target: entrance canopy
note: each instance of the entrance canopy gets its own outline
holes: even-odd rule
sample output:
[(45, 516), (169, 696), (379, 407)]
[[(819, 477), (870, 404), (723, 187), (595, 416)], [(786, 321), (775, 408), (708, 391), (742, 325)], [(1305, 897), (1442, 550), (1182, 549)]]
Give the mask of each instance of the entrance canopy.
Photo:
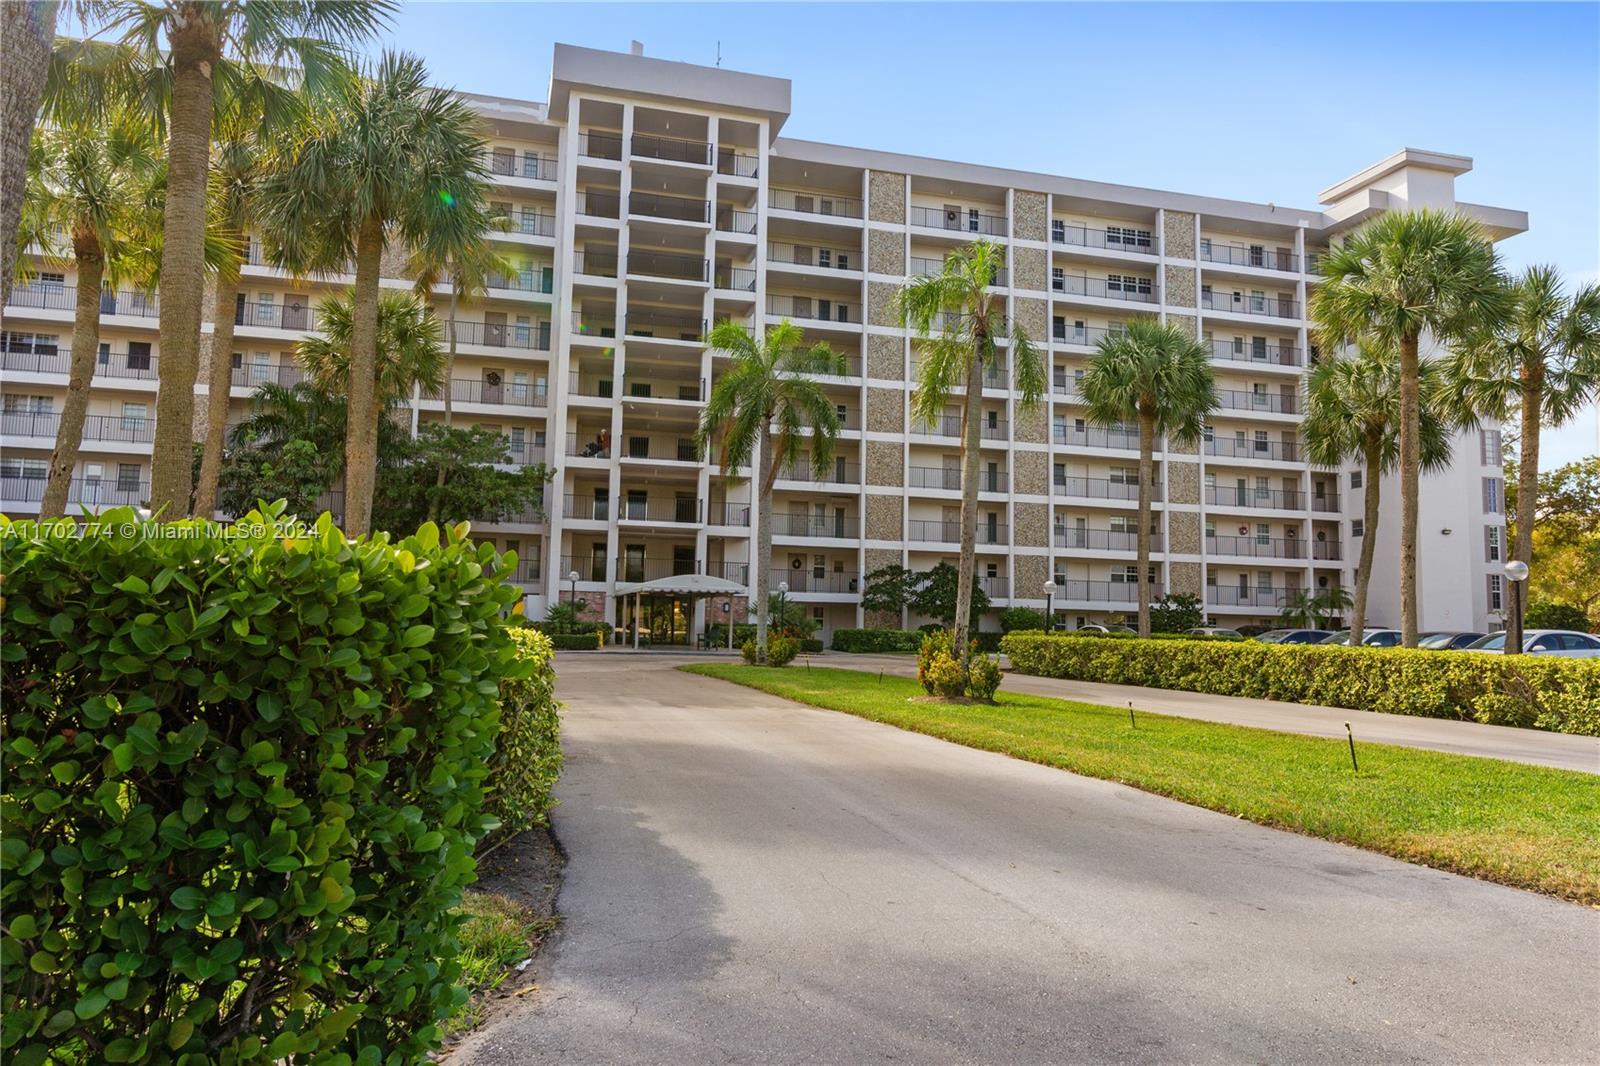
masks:
[(731, 596), (745, 594), (746, 587), (738, 583), (709, 575), (692, 573), (664, 577), (644, 582), (631, 583), (622, 581), (615, 586), (615, 594), (619, 596), (650, 595), (672, 595), (692, 598), (714, 596)]

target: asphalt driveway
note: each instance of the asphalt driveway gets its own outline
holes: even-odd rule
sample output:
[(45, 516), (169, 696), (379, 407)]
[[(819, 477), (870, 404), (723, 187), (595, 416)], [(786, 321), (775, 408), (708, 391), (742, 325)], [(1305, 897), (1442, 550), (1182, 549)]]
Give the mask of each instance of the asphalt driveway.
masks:
[(572, 655), (559, 660), (568, 759), (554, 826), (570, 857), (558, 905), (565, 926), (542, 961), (541, 989), (521, 1012), (469, 1039), (457, 1059), (476, 1063), (565, 1062), (1600, 1062), (1600, 912), (1251, 824), (1109, 783), (1004, 758), (672, 670), (682, 660)]

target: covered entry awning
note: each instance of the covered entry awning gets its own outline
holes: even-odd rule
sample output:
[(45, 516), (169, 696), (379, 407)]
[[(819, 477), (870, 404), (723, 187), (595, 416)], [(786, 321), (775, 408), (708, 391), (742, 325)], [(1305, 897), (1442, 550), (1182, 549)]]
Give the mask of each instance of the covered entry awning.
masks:
[(638, 583), (620, 582), (615, 586), (615, 595), (622, 596), (660, 594), (692, 597), (736, 595), (745, 593), (746, 587), (738, 583), (709, 575), (692, 573), (664, 577)]

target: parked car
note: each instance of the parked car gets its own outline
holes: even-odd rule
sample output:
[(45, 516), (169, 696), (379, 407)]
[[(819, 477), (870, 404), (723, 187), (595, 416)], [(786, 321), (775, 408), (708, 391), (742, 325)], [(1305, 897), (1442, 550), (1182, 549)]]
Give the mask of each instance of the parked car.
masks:
[(1136, 635), (1137, 630), (1123, 625), (1106, 625), (1095, 623), (1090, 623), (1078, 627), (1075, 632), (1086, 635), (1129, 634)]
[[(1402, 641), (1401, 631), (1389, 629), (1367, 629), (1363, 631), (1362, 647), (1394, 647), (1400, 645)], [(1349, 645), (1351, 634), (1349, 630), (1342, 630), (1316, 643), (1331, 645)]]
[[(1600, 658), (1600, 637), (1569, 630), (1531, 630), (1524, 633), (1523, 652), (1529, 654), (1579, 658)], [(1484, 637), (1470, 645), (1466, 650), (1477, 652), (1504, 652), (1506, 634), (1501, 632)]]
[(1235, 629), (1219, 627), (1195, 627), (1184, 631), (1184, 636), (1240, 640), (1245, 639), (1244, 634)]
[(1487, 634), (1470, 631), (1440, 631), (1420, 634), (1417, 648), (1428, 650), (1460, 650), (1466, 648), (1474, 642), (1483, 639)]
[(1333, 635), (1332, 631), (1316, 629), (1275, 629), (1261, 634), (1254, 639), (1264, 643), (1285, 644), (1313, 644)]
[(1274, 626), (1255, 624), (1244, 624), (1236, 627), (1236, 631), (1248, 639), (1258, 637), (1263, 634), (1273, 630)]

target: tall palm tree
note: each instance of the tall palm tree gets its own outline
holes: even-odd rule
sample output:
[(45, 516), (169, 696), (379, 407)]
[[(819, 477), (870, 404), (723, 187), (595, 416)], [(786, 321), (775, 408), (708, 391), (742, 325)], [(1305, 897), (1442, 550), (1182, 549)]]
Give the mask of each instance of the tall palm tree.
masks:
[(40, 518), (64, 516), (81, 443), (98, 349), (103, 285), (115, 287), (132, 275), (145, 284), (160, 220), (151, 198), (160, 181), (156, 138), (146, 120), (124, 111), (104, 126), (86, 123), (42, 129), (31, 144), (26, 201), (20, 227), (23, 237), (39, 244), (50, 260), (76, 264), (76, 290), (68, 382), (40, 511)]
[(703, 458), (715, 442), (720, 444), (720, 467), (731, 481), (739, 467), (749, 466), (758, 480), (757, 549), (755, 555), (758, 659), (766, 660), (772, 536), (772, 491), (780, 472), (795, 465), (809, 434), (812, 468), (819, 476), (830, 468), (840, 426), (834, 403), (814, 377), (845, 373), (845, 359), (824, 343), (806, 344), (801, 328), (786, 320), (770, 327), (759, 341), (740, 325), (727, 321), (715, 325), (706, 341), (708, 348), (731, 355), (727, 369), (715, 382), (695, 434), (696, 445)]
[[(1551, 266), (1531, 266), (1510, 285), (1510, 308), (1503, 320), (1465, 345), (1448, 361), (1448, 374), (1472, 413), (1500, 422), (1508, 420), (1513, 408), (1519, 411), (1517, 507), (1509, 558), (1532, 563), (1533, 516), (1537, 510), (1540, 433), (1545, 426), (1558, 427), (1571, 420), (1600, 389), (1600, 285), (1589, 284), (1569, 298), (1557, 269)], [(1520, 618), (1512, 617), (1507, 626), (1507, 650), (1522, 648)]]
[(1325, 352), (1364, 339), (1397, 349), (1400, 362), (1401, 412), (1398, 447), (1402, 510), (1400, 575), (1402, 643), (1415, 648), (1419, 631), (1416, 586), (1419, 481), (1421, 466), (1421, 339), (1425, 333), (1442, 342), (1454, 342), (1496, 321), (1505, 312), (1505, 290), (1491, 241), (1475, 221), (1453, 213), (1427, 210), (1385, 214), (1331, 249), (1319, 262), (1323, 280), (1311, 297), (1309, 310)]
[(0, 5), (0, 70), (4, 70), (6, 90), (0, 103), (0, 308), (9, 304), (18, 243), (17, 236), (27, 179), (31, 135), (34, 130), (51, 57), (59, 4), (53, 0), (29, 0)]
[(447, 90), (429, 86), (422, 60), (390, 51), (360, 79), (335, 92), (331, 105), (319, 109), (311, 134), (295, 148), (288, 163), (265, 183), (262, 212), (265, 233), (281, 262), (297, 270), (331, 269), (354, 258), (355, 276), (349, 375), (350, 417), (346, 451), (346, 531), (355, 536), (369, 531), (376, 465), (377, 318), (381, 262), (387, 239), (426, 249), (437, 239), (436, 203), (469, 213), (483, 211), (486, 149), (476, 117), (464, 101)]
[[(376, 335), (376, 386), (371, 395), (370, 415), (375, 429), (383, 409), (409, 399), (417, 388), (432, 393), (444, 384), (445, 355), (441, 342), (441, 325), (431, 309), (413, 292), (389, 290), (379, 296)], [(350, 368), (354, 361), (354, 341), (358, 313), (354, 300), (346, 294), (323, 302), (317, 310), (319, 336), (309, 337), (297, 343), (296, 354), (311, 380), (321, 389), (337, 395), (350, 395)]]
[(1151, 318), (1135, 318), (1120, 332), (1102, 338), (1079, 386), (1091, 421), (1106, 427), (1137, 421), (1139, 434), (1137, 545), (1138, 635), (1150, 636), (1150, 599), (1149, 566), (1154, 443), (1158, 436), (1165, 436), (1171, 444), (1194, 444), (1202, 436), (1207, 416), (1218, 404), (1208, 347), (1177, 325), (1159, 323)]
[(911, 403), (913, 417), (926, 425), (938, 422), (956, 389), (966, 389), (961, 418), (962, 464), (962, 494), (959, 579), (953, 638), (964, 668), (970, 660), (971, 601), (976, 574), (976, 562), (982, 386), (985, 372), (1004, 373), (999, 341), (1009, 340), (1012, 378), (1020, 409), (1036, 408), (1045, 393), (1047, 377), (1038, 347), (1020, 326), (1006, 321), (1004, 294), (989, 291), (1005, 265), (1005, 251), (999, 244), (980, 239), (949, 253), (940, 273), (912, 278), (896, 293), (895, 304), (902, 326), (909, 326), (924, 346)]
[[(1381, 479), (1395, 469), (1398, 460), (1401, 396), (1399, 363), (1395, 349), (1367, 343), (1355, 353), (1320, 359), (1306, 378), (1306, 416), (1302, 426), (1311, 463), (1333, 469), (1354, 461), (1362, 463), (1363, 531), (1352, 610), (1351, 643), (1359, 646), (1365, 629), (1366, 610), (1379, 524)], [(1422, 468), (1431, 471), (1445, 468), (1450, 460), (1450, 427), (1441, 410), (1444, 382), (1437, 363), (1421, 364), (1420, 455)]]

